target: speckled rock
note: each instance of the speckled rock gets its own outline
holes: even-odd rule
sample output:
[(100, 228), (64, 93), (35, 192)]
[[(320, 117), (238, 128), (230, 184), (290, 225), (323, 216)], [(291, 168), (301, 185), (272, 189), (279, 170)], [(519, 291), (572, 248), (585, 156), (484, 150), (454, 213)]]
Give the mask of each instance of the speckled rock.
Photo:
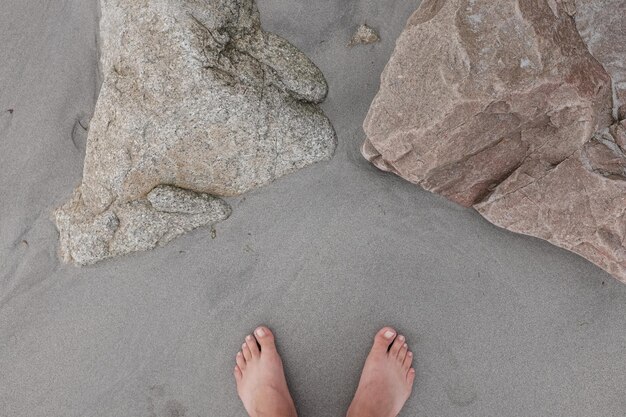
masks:
[(364, 45), (376, 43), (380, 41), (380, 38), (377, 32), (372, 28), (365, 24), (363, 24), (358, 27), (351, 40), (348, 46)]
[(79, 189), (75, 191), (71, 200), (55, 213), (55, 218), (60, 234), (60, 241), (63, 260), (81, 265), (88, 265), (110, 257), (126, 254), (133, 251), (148, 250), (167, 243), (184, 233), (199, 227), (225, 220), (231, 213), (230, 207), (222, 200), (212, 196), (170, 186), (156, 186), (145, 198), (118, 204), (111, 208), (95, 215), (86, 208)]
[(270, 182), (290, 172), (332, 157), (336, 144), (334, 130), (318, 105), (326, 96), (327, 86), (322, 73), (305, 55), (283, 39), (261, 29), (258, 10), (252, 0), (101, 0), (101, 67), (104, 79), (94, 116), (90, 124), (82, 183), (71, 200), (55, 213), (61, 237), (61, 252), (64, 259), (80, 264), (92, 263), (104, 258), (155, 247), (190, 229), (227, 218), (229, 211), (224, 203), (210, 196), (234, 196)]
[(365, 157), (380, 168), (391, 172), (467, 207), (474, 207), (492, 223), (513, 231), (539, 237), (580, 254), (626, 282), (626, 258), (623, 242), (626, 237), (626, 185), (625, 129), (613, 117), (611, 80), (604, 68), (593, 58), (579, 34), (573, 16), (577, 13), (573, 1), (543, 0), (425, 0), (409, 21), (381, 78), (381, 88), (371, 107), (364, 125), (367, 138), (362, 150)]

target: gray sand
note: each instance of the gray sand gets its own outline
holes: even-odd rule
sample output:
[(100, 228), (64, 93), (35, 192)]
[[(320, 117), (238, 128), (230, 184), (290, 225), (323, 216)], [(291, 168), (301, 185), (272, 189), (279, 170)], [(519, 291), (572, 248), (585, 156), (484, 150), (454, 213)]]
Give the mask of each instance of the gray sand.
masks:
[[(291, 175), (241, 198), (229, 199), (235, 213), (217, 227), (214, 239), (210, 229), (199, 229), (155, 251), (135, 254), (82, 269), (58, 263), (56, 233), (49, 212), (68, 197), (81, 176), (86, 124), (93, 112), (99, 81), (97, 70), (97, 0), (37, 1), (4, 0), (0, 22), (0, 417), (113, 416), (241, 416), (245, 413), (237, 397), (231, 371), (244, 335), (262, 322), (275, 330), (292, 390), (302, 416), (341, 416), (349, 404), (373, 333), (384, 324), (392, 324), (407, 336), (416, 354), (417, 384), (403, 416), (621, 416), (626, 411), (626, 287), (583, 259), (538, 240), (508, 233), (489, 224), (481, 217), (370, 166), (358, 153), (364, 136), (360, 124), (377, 89), (379, 75), (406, 20), (420, 0), (262, 0), (260, 6), (265, 28), (283, 35), (310, 56), (323, 70), (331, 87), (325, 110), (337, 129), (340, 145), (335, 158)], [(382, 43), (351, 48), (346, 46), (358, 25), (365, 22), (380, 32)]]

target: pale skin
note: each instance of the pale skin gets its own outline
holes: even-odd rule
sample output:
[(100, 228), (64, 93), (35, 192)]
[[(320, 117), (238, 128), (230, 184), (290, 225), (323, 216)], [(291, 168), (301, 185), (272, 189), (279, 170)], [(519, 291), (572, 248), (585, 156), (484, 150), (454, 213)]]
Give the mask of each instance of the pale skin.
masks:
[[(396, 417), (411, 394), (416, 372), (412, 366), (413, 354), (409, 349), (404, 336), (397, 333), (393, 328), (384, 327), (376, 335), (370, 352), (366, 360), (356, 392), (347, 412), (347, 417)], [(256, 328), (253, 334), (246, 337), (241, 350), (237, 353), (234, 374), (237, 386), (237, 390), (247, 412), (250, 417), (297, 417), (297, 412), (288, 388), (281, 359), (276, 349), (274, 335), (266, 326)]]

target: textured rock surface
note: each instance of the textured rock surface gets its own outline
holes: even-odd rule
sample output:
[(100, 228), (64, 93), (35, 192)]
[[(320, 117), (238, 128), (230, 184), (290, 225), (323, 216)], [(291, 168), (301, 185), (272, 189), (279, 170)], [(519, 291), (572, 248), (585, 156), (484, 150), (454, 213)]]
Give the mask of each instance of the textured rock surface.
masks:
[(104, 80), (89, 133), (82, 183), (70, 202), (57, 210), (56, 217), (61, 237), (61, 251), (64, 259), (84, 264), (131, 251), (149, 249), (195, 227), (224, 219), (228, 214), (225, 204), (205, 195), (233, 196), (265, 184), (292, 171), (331, 157), (336, 144), (333, 127), (317, 105), (326, 97), (327, 86), (322, 74), (304, 54), (278, 36), (262, 31), (256, 6), (252, 0), (156, 1), (102, 0), (101, 34), (102, 44), (101, 62)]
[(380, 38), (377, 32), (366, 24), (363, 24), (358, 27), (351, 40), (348, 46), (353, 46), (363, 44), (372, 44), (380, 41)]
[(577, 0), (576, 5), (576, 22), (580, 33), (588, 46), (590, 51), (603, 65), (612, 77), (615, 94), (615, 103), (616, 113), (619, 109), (620, 119), (626, 119), (626, 0)]
[(603, 67), (592, 57), (577, 30), (573, 17), (576, 10), (572, 1), (425, 0), (409, 21), (381, 78), (381, 88), (371, 107), (364, 126), (367, 136), (363, 149), (364, 156), (381, 169), (390, 171), (467, 207), (475, 206), (482, 215), (495, 224), (517, 232), (539, 237), (584, 256), (626, 282), (626, 254), (622, 243), (626, 237), (626, 187), (625, 128), (613, 120), (611, 80)]
[(510, 230), (542, 238), (579, 254), (606, 270), (620, 280), (626, 282), (626, 250), (623, 243), (626, 238), (626, 157), (624, 153), (623, 140), (626, 135), (625, 124), (612, 127), (622, 139), (622, 146), (617, 145), (615, 136), (607, 132), (597, 134), (570, 157), (555, 167), (539, 163), (518, 170), (498, 187), (486, 200), (476, 205), (477, 210), (492, 223)]
[(56, 220), (59, 231), (63, 258), (67, 262), (71, 261), (83, 265), (90, 264), (109, 257), (125, 254), (132, 251), (147, 250), (166, 243), (186, 232), (201, 226), (214, 223), (226, 219), (230, 214), (230, 208), (222, 199), (171, 186), (156, 186), (145, 198), (120, 204), (95, 215), (84, 205), (80, 190), (76, 190), (71, 200), (56, 212)]

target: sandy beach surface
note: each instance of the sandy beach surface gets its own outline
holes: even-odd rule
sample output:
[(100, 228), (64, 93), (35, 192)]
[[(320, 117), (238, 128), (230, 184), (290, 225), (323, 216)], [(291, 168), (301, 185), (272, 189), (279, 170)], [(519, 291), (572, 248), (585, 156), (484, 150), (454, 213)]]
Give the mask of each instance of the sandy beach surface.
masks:
[[(234, 357), (245, 335), (261, 322), (271, 327), (277, 336), (291, 389), (301, 416), (341, 416), (348, 407), (375, 330), (388, 323), (406, 335), (416, 355), (417, 384), (402, 416), (512, 416), (623, 417), (626, 409), (626, 287), (582, 258), (536, 239), (509, 233), (492, 226), (471, 210), (463, 209), (392, 175), (379, 172), (362, 158), (358, 151), (364, 136), (361, 125), (379, 83), (379, 76), (394, 47), (394, 41), (420, 0), (261, 0), (259, 5), (265, 28), (283, 36), (307, 53), (326, 75), (331, 91), (323, 107), (338, 132), (339, 147), (332, 162), (317, 164), (239, 198), (229, 198), (234, 215), (214, 229), (198, 229), (157, 250), (109, 260), (92, 267), (79, 268), (59, 263), (58, 235), (49, 215), (80, 182), (88, 124), (98, 95), (98, 0), (3, 0), (0, 16), (0, 417), (144, 416), (149, 417), (244, 416), (232, 375)], [(364, 22), (381, 32), (382, 43), (348, 48), (353, 31)]]

